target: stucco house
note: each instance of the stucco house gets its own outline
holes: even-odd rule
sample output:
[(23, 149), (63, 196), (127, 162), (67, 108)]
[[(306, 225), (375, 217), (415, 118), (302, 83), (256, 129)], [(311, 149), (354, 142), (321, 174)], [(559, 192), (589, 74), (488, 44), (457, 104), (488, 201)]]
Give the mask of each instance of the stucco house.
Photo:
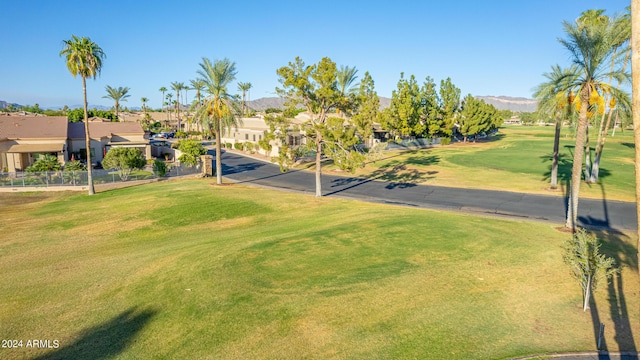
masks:
[[(102, 162), (104, 157), (111, 147), (132, 147), (140, 149), (147, 159), (151, 159), (151, 150), (148, 139), (145, 139), (145, 133), (140, 124), (131, 122), (113, 122), (91, 121), (89, 123), (90, 143), (92, 163)], [(68, 123), (68, 152), (76, 159), (84, 159), (86, 148), (84, 122)]]
[[(73, 158), (79, 160), (85, 159), (85, 134), (84, 123), (69, 123), (65, 116), (29, 116), (1, 115), (0, 120), (0, 172), (12, 172), (23, 171), (37, 160), (40, 155), (49, 154), (56, 156), (62, 165)], [(149, 143), (140, 124), (136, 123), (106, 122), (95, 121), (89, 123), (91, 143), (92, 162), (96, 163), (101, 161), (108, 150), (113, 147), (135, 147), (140, 149), (147, 158), (152, 158)]]
[(65, 116), (0, 116), (0, 171), (9, 172), (23, 171), (34, 162), (42, 154), (51, 154), (57, 156), (59, 161), (63, 164), (67, 161), (67, 129), (68, 121)]

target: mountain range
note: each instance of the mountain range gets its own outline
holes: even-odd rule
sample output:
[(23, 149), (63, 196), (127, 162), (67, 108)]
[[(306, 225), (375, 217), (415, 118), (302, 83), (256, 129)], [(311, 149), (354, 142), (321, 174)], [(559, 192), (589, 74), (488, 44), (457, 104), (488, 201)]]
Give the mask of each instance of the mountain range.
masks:
[[(498, 96), (474, 96), (478, 99), (484, 100), (485, 102), (494, 106), (499, 110), (509, 110), (515, 112), (534, 112), (537, 108), (537, 100), (518, 97)], [(246, 102), (250, 108), (257, 111), (263, 111), (269, 108), (274, 108), (279, 109), (284, 108), (284, 100), (278, 97), (267, 97)], [(391, 98), (380, 97), (380, 108), (383, 109), (389, 107), (391, 102)]]
[[(493, 105), (500, 110), (510, 110), (516, 112), (534, 112), (537, 108), (537, 100), (519, 97), (499, 96), (476, 96), (477, 99), (482, 99), (487, 103)], [(247, 106), (252, 109), (258, 111), (263, 111), (269, 108), (273, 108), (280, 109), (284, 108), (284, 100), (279, 97), (267, 97), (254, 100), (247, 101)], [(380, 97), (380, 108), (383, 109), (389, 107), (392, 99), (385, 97)], [(88, 109), (108, 110), (112, 107), (96, 105), (88, 105)], [(0, 108), (6, 108), (10, 103), (0, 100)], [(63, 106), (47, 107), (47, 109), (56, 110), (62, 109)], [(73, 105), (68, 108), (82, 108), (82, 105)], [(139, 108), (131, 107), (130, 110), (139, 110)], [(21, 106), (17, 104), (12, 104), (15, 106)]]

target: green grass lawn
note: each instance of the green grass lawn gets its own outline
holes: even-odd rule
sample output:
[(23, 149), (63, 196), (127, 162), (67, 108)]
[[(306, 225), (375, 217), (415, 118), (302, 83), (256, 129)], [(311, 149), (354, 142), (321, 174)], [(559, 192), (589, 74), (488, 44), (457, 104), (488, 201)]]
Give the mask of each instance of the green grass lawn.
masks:
[[(389, 152), (386, 159), (369, 164), (356, 172), (361, 176), (373, 176), (386, 181), (409, 182), (445, 186), (513, 191), (530, 193), (563, 195), (571, 175), (574, 140), (570, 129), (562, 128), (561, 153), (559, 172), (560, 189), (555, 191), (549, 190), (549, 183), (554, 131), (554, 127), (505, 126), (491, 141), (465, 144), (459, 143), (426, 150)], [(633, 135), (629, 130), (623, 133), (618, 131), (614, 137), (608, 136), (601, 162), (600, 183), (591, 185), (582, 183), (580, 196), (590, 198), (635, 201)], [(595, 128), (591, 132), (593, 146), (596, 140)]]
[(58, 349), (0, 349), (0, 358), (124, 358), (254, 359), (349, 358), (499, 359), (528, 354), (595, 349), (594, 323), (604, 322), (608, 350), (637, 350), (640, 330), (640, 293), (633, 237), (623, 234), (600, 234), (606, 241), (605, 250), (623, 265), (621, 276), (595, 294), (594, 312), (581, 312), (581, 291), (561, 259), (561, 244), (569, 235), (556, 231), (552, 224), (507, 220), (300, 195), (239, 186), (211, 186), (211, 179), (160, 182), (91, 195), (62, 193), (0, 194), (0, 216), (3, 220), (0, 248), (0, 333), (2, 339), (58, 339)]

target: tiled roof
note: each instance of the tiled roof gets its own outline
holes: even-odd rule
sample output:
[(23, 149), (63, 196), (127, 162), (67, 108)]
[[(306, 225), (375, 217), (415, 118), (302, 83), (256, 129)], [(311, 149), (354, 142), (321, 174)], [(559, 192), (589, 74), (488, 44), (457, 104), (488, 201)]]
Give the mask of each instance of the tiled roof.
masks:
[[(89, 122), (89, 127), (90, 137), (93, 139), (100, 139), (106, 137), (110, 137), (115, 134), (116, 135), (133, 134), (144, 135), (144, 131), (139, 123), (129, 122)], [(80, 139), (85, 137), (84, 122), (68, 123), (68, 138), (73, 139)]]
[(0, 119), (0, 139), (23, 139), (46, 138), (67, 138), (67, 117), (63, 116), (2, 116)]

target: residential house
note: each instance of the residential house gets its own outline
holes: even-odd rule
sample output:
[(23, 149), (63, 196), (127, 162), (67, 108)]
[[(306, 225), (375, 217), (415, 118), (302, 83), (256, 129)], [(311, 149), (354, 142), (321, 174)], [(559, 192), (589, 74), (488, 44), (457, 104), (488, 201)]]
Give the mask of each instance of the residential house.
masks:
[[(1, 115), (0, 120), (0, 172), (12, 172), (23, 171), (37, 160), (41, 155), (50, 154), (56, 156), (62, 165), (73, 159), (78, 160), (85, 159), (85, 133), (84, 122), (69, 123), (65, 116), (29, 116)], [(147, 158), (151, 158), (151, 152), (148, 140), (140, 124), (132, 123), (93, 121), (89, 123), (92, 160), (96, 163), (101, 161), (108, 150), (113, 147), (132, 147), (139, 148)]]
[[(96, 163), (101, 162), (110, 148), (121, 147), (132, 147), (140, 149), (147, 159), (151, 158), (151, 149), (149, 144), (149, 140), (145, 138), (145, 133), (140, 124), (131, 122), (107, 122), (99, 121), (89, 121), (90, 144), (92, 163)], [(81, 122), (76, 123), (68, 123), (68, 152), (77, 159), (85, 159), (86, 144), (85, 137), (85, 124)]]
[(67, 141), (67, 129), (68, 121), (65, 116), (11, 116), (5, 115), (0, 117), (0, 171), (10, 172), (23, 171), (37, 160), (40, 155), (50, 154), (58, 157), (59, 161), (63, 164), (68, 160)]

